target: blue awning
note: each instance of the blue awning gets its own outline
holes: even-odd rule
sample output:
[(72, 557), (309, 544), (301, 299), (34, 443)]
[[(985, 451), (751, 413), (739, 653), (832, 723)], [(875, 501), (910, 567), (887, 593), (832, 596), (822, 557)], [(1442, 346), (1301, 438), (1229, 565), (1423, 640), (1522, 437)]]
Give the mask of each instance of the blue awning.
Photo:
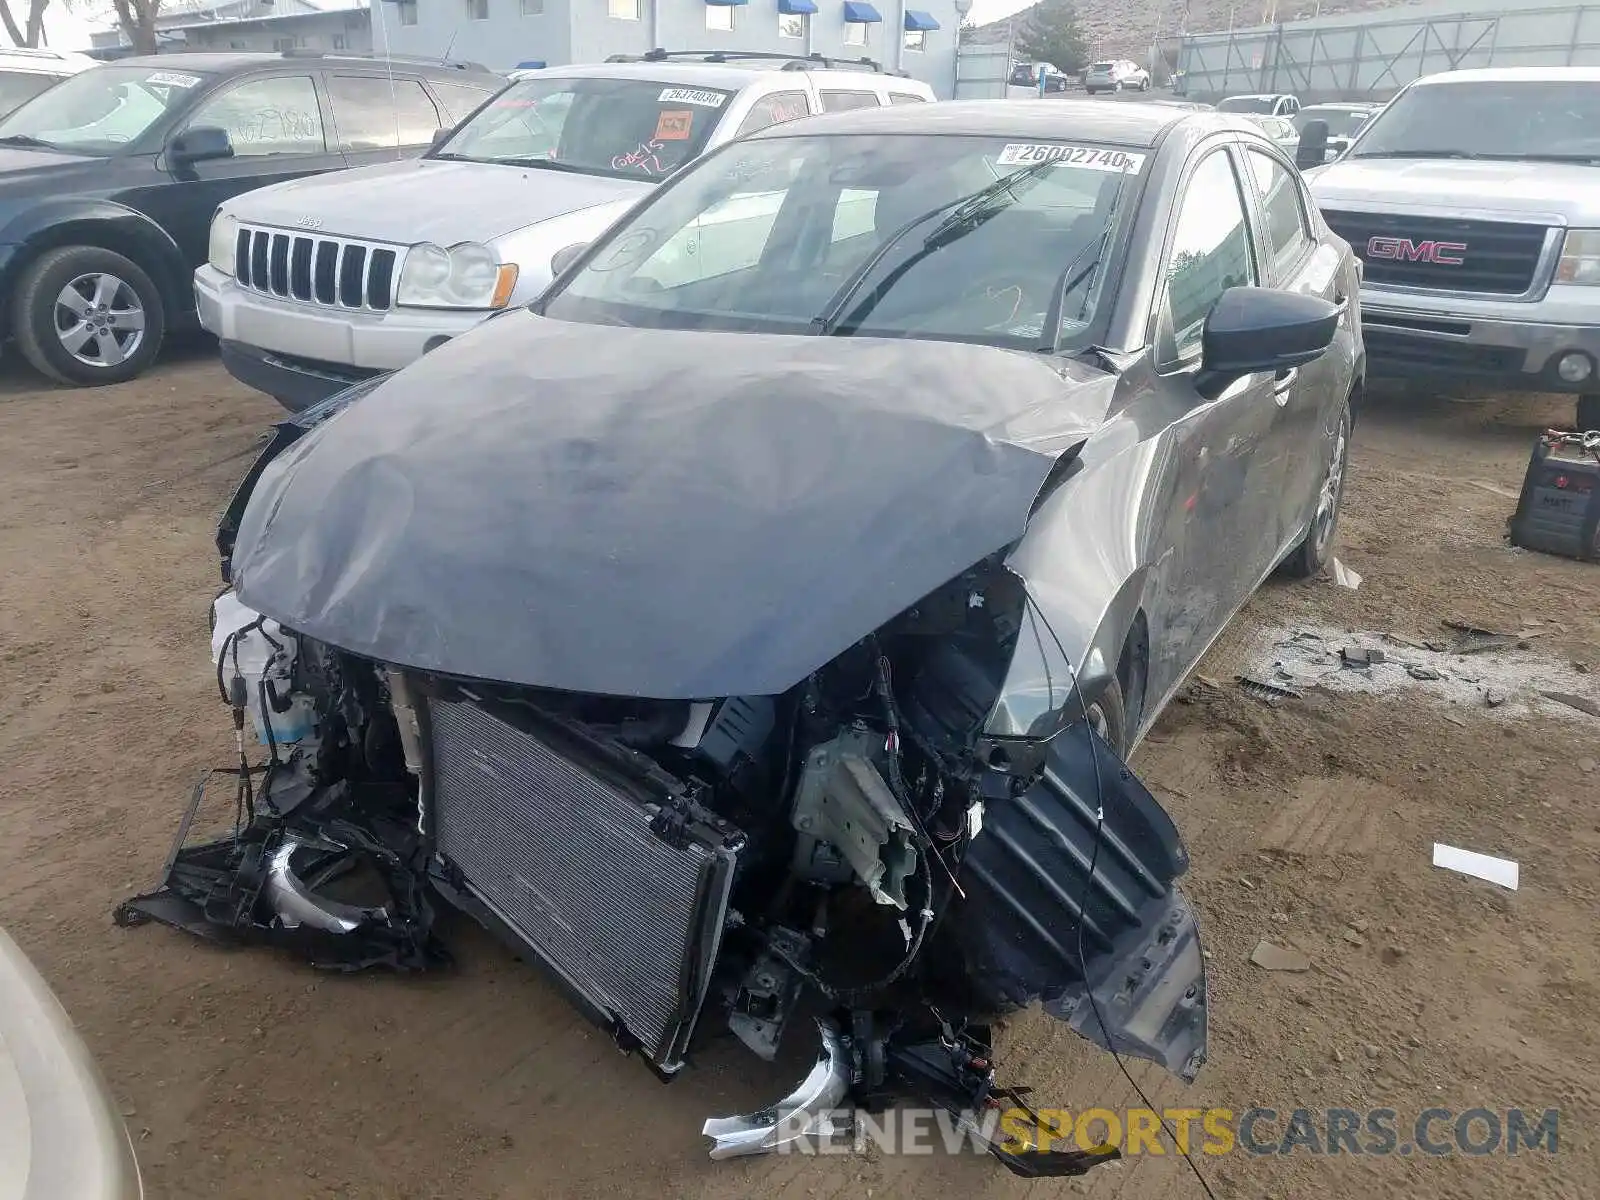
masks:
[(876, 8), (865, 0), (845, 0), (844, 7), (844, 20), (848, 23), (879, 23), (883, 20)]
[(917, 10), (906, 9), (904, 17), (904, 30), (909, 31), (918, 31), (925, 32), (941, 29), (940, 23), (929, 13)]
[(817, 13), (818, 9), (814, 0), (778, 0), (778, 10), (781, 15), (811, 15)]

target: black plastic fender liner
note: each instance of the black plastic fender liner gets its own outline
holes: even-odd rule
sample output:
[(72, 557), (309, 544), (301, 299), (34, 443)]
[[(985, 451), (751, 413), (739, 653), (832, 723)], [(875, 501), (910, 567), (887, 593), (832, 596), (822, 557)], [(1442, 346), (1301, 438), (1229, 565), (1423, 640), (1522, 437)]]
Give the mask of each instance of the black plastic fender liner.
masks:
[(946, 920), (982, 1002), (1003, 1012), (1041, 1001), (1046, 1010), (1101, 1046), (1160, 1063), (1190, 1081), (1206, 1058), (1206, 983), (1197, 922), (1174, 882), (1188, 864), (1176, 827), (1154, 797), (1100, 737), (1080, 723), (1053, 739), (1042, 775), (1019, 796), (997, 795), (986, 803), (981, 830), (967, 849), (960, 880), (967, 897), (953, 906)]

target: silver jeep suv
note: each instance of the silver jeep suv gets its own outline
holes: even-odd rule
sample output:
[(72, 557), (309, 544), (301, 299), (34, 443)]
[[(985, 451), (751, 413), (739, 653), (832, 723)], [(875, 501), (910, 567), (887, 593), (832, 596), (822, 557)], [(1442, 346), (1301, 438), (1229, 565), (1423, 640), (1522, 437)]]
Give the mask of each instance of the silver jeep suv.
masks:
[(1362, 128), (1340, 160), (1306, 173), (1327, 222), (1365, 260), (1361, 301), (1371, 373), (1433, 378), (1448, 386), (1576, 394), (1581, 427), (1600, 427), (1600, 68), (1543, 68), (1460, 70), (1418, 79)]
[(730, 52), (677, 55), (656, 51), (636, 60), (539, 70), (511, 85), (447, 133), (422, 157), (262, 188), (221, 205), (212, 223), (208, 264), (194, 274), (200, 323), (220, 338), (224, 366), (237, 378), (297, 411), (362, 379), (403, 367), (494, 313), (536, 298), (564, 262), (673, 171), (714, 147), (769, 125), (835, 109), (932, 101), (928, 85), (870, 63)]

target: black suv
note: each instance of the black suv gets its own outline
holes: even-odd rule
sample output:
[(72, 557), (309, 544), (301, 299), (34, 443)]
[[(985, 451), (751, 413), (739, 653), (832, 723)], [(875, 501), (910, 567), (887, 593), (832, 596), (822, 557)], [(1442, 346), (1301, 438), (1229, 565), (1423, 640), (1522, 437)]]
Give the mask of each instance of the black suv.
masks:
[(207, 258), (209, 225), (218, 203), (245, 191), (302, 176), (371, 163), (424, 150), (438, 129), (452, 126), (507, 81), (481, 66), (412, 59), (236, 52), (175, 54), (124, 59), (73, 75), (0, 120), (0, 315), (28, 361), (45, 375), (66, 384), (95, 385), (132, 379), (150, 364), (167, 330), (195, 325), (192, 274)]

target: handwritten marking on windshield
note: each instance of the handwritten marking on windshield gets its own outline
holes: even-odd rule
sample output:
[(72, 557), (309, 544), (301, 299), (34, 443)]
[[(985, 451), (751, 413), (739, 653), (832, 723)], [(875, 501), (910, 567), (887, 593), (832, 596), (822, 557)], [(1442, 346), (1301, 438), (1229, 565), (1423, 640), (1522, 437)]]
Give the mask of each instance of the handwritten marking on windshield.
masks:
[(1093, 170), (1117, 173), (1139, 173), (1144, 163), (1146, 155), (1116, 150), (1055, 144), (1026, 144), (1012, 143), (1004, 146), (997, 160), (997, 165), (1029, 165), (1037, 162), (1052, 161)]
[(665, 169), (658, 156), (662, 146), (658, 141), (643, 142), (634, 150), (626, 154), (616, 156), (612, 159), (611, 166), (613, 170), (622, 170), (636, 168), (648, 175), (663, 173)]

